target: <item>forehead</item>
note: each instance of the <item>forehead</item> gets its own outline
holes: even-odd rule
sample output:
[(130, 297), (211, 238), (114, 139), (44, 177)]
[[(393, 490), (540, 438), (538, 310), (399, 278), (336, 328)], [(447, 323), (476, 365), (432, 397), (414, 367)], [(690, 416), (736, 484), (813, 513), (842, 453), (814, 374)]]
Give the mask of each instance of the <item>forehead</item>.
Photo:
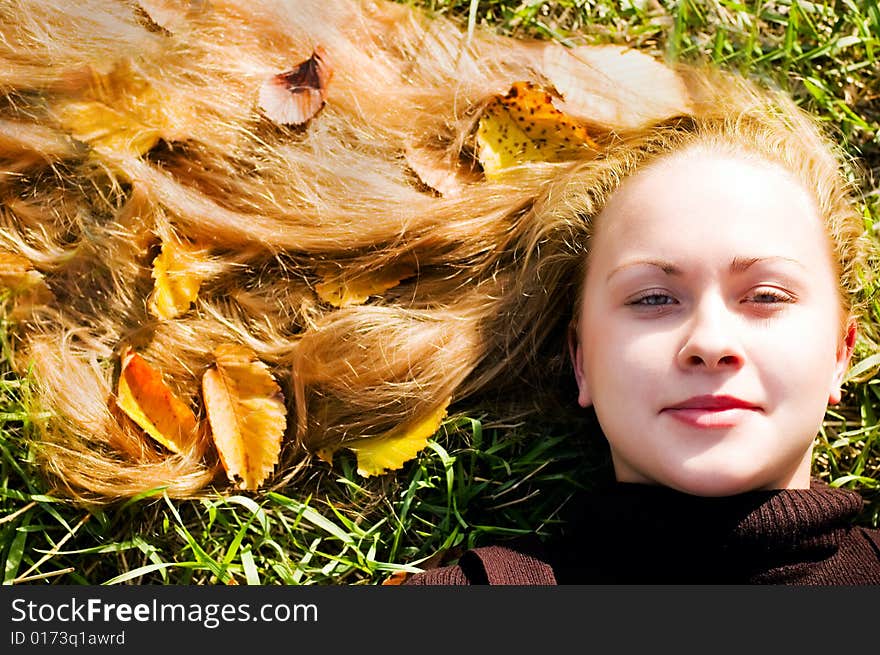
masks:
[(597, 219), (596, 234), (592, 247), (595, 256), (607, 251), (619, 256), (636, 248), (659, 254), (680, 254), (726, 257), (731, 253), (740, 256), (759, 256), (782, 255), (798, 258), (811, 258), (828, 251), (829, 241), (812, 196), (794, 176), (780, 165), (745, 153), (717, 153), (704, 148), (694, 148), (662, 159), (629, 177), (612, 196)]

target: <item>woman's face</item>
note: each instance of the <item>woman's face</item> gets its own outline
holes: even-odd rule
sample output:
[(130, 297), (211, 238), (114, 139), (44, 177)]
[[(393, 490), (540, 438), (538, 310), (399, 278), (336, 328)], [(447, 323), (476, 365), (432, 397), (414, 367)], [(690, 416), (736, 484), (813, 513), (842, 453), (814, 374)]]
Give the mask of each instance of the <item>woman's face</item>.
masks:
[(850, 320), (845, 340), (841, 334), (841, 308), (829, 241), (812, 199), (795, 178), (778, 165), (741, 155), (722, 155), (699, 147), (666, 158), (625, 181), (598, 217), (577, 325), (570, 342), (582, 407), (592, 405), (609, 444), (618, 481), (659, 484), (697, 495), (720, 496), (756, 489), (809, 488), (812, 446), (829, 404), (840, 402), (840, 387), (852, 353), (856, 324)]

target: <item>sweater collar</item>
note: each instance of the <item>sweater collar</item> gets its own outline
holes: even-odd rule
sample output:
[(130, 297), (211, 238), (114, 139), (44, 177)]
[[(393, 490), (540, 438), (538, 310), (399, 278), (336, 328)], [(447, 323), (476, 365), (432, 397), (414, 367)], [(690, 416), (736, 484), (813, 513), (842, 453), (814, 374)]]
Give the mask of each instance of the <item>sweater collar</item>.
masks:
[(836, 550), (848, 526), (862, 508), (863, 501), (859, 493), (832, 487), (815, 478), (809, 489), (793, 489), (754, 491), (726, 497), (699, 497), (664, 487), (631, 483), (614, 483), (609, 490), (597, 493), (587, 508), (588, 523), (612, 526), (622, 536), (630, 537), (637, 533), (644, 535), (648, 531), (665, 540), (670, 548), (692, 550), (696, 548), (724, 551), (731, 555), (775, 552), (781, 555), (814, 551), (827, 554)]

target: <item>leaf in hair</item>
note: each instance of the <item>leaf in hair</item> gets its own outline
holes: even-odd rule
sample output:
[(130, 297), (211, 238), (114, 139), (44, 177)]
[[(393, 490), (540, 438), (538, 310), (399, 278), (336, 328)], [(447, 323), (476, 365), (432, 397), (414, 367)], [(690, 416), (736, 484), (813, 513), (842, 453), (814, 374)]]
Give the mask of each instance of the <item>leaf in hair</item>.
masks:
[(54, 300), (54, 295), (47, 285), (43, 276), (39, 271), (35, 270), (31, 261), (25, 257), (11, 252), (0, 250), (0, 291), (0, 298), (5, 299), (10, 298), (13, 304), (8, 316), (14, 320), (26, 316), (30, 310), (38, 306), (44, 305)]
[(322, 109), (326, 100), (327, 88), (333, 75), (333, 67), (324, 48), (318, 44), (311, 56), (292, 69), (272, 76), (263, 83), (259, 91), (258, 105), (272, 121), (282, 125), (300, 125), (308, 121)]
[(556, 43), (547, 43), (541, 57), (541, 71), (560, 96), (553, 103), (562, 111), (574, 117), (616, 128), (630, 128), (688, 111), (689, 98), (684, 82), (673, 69), (645, 53), (635, 49), (613, 45), (566, 47)]
[(128, 347), (122, 356), (117, 391), (116, 404), (122, 411), (155, 440), (173, 452), (180, 453), (190, 450), (199, 437), (198, 422), (190, 407), (175, 396), (164, 382), (161, 373), (150, 367), (141, 356)]
[(278, 460), (286, 424), (286, 407), (282, 393), (266, 364), (258, 360), (255, 353), (246, 347), (232, 344), (223, 344), (214, 349), (215, 365), (204, 374), (202, 381), (202, 391), (213, 440), (229, 480), (245, 490), (256, 490), (272, 472)]
[(417, 267), (409, 262), (397, 262), (374, 271), (350, 277), (346, 277), (345, 271), (330, 265), (324, 265), (317, 267), (317, 273), (323, 280), (315, 285), (315, 290), (320, 299), (336, 307), (342, 307), (364, 303), (370, 296), (378, 295), (398, 285), (405, 279), (411, 277), (417, 273)]
[(73, 102), (64, 106), (60, 113), (61, 124), (76, 139), (86, 143), (98, 150), (106, 150), (112, 153), (127, 153), (137, 155), (145, 154), (157, 144), (161, 137), (161, 131), (143, 124), (129, 114), (112, 108), (100, 102)]
[(460, 196), (468, 183), (476, 182), (482, 178), (476, 165), (469, 166), (462, 163), (458, 157), (451, 161), (447, 154), (439, 150), (427, 147), (407, 146), (404, 152), (405, 159), (408, 166), (423, 185), (443, 196), (448, 198)]
[(141, 9), (154, 24), (170, 33), (178, 32), (185, 28), (187, 22), (206, 12), (211, 8), (208, 0), (137, 0)]
[(148, 301), (148, 309), (156, 317), (167, 320), (183, 314), (197, 298), (203, 276), (197, 273), (196, 267), (199, 261), (197, 253), (200, 249), (184, 243), (172, 241), (164, 241), (159, 255), (154, 259), (152, 275), (154, 281), (154, 288)]
[[(359, 474), (365, 478), (401, 468), (406, 462), (415, 458), (427, 445), (428, 440), (438, 431), (447, 413), (451, 397), (445, 400), (442, 404), (427, 415), (409, 422), (400, 427), (381, 435), (345, 443), (343, 446), (356, 454)], [(323, 456), (332, 458), (332, 453), (323, 452)]]
[(585, 126), (579, 121), (565, 114), (554, 106), (552, 94), (531, 82), (515, 82), (506, 95), (496, 95), (487, 103), (479, 120), (476, 136), (477, 157), (487, 177), (494, 178), (507, 168), (529, 161), (559, 161), (596, 151), (598, 147)]
[(84, 88), (72, 93), (77, 97), (59, 105), (56, 109), (60, 125), (76, 139), (87, 144), (95, 151), (112, 155), (144, 155), (162, 139), (169, 141), (183, 140), (189, 137), (199, 119), (188, 101), (181, 93), (168, 89), (157, 89), (126, 62), (119, 62), (106, 74), (90, 70), (76, 74), (75, 78), (85, 77), (88, 81)]

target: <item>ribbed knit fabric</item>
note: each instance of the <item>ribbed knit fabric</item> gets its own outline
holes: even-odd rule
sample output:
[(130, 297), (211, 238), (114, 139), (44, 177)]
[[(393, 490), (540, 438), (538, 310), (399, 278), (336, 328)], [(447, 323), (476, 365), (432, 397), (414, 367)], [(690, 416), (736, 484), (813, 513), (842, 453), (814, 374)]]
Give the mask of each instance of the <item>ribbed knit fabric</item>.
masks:
[(759, 491), (721, 498), (698, 497), (659, 486), (619, 483), (587, 497), (574, 529), (562, 540), (541, 546), (531, 543), (476, 549), (463, 556), (457, 564), (415, 575), (406, 584), (652, 584), (751, 584), (850, 585), (880, 584), (880, 531), (851, 525), (864, 503), (859, 493), (833, 488), (815, 479), (810, 489)]

